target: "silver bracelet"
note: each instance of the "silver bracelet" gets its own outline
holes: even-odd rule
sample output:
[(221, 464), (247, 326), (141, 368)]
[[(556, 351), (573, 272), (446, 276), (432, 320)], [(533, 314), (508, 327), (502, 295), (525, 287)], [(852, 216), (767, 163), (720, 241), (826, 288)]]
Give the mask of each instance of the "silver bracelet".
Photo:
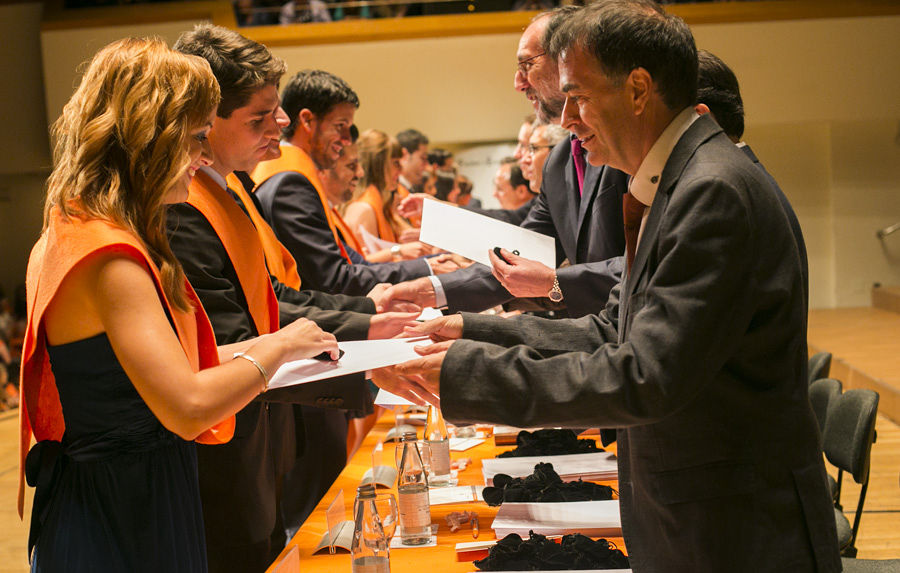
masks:
[(238, 358), (242, 358), (248, 361), (255, 366), (264, 379), (264, 387), (262, 391), (263, 392), (267, 391), (270, 383), (270, 379), (267, 371), (263, 365), (254, 358), (248, 354), (244, 352), (238, 352), (233, 355), (234, 359)]

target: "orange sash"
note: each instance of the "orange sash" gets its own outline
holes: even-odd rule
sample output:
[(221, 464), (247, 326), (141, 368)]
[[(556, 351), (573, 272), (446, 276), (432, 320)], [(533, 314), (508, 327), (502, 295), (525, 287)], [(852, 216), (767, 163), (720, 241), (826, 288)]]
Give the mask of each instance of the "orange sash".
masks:
[(378, 234), (380, 239), (396, 243), (397, 241), (396, 236), (389, 222), (385, 216), (381, 196), (378, 190), (374, 185), (370, 185), (363, 194), (353, 202), (363, 202), (371, 206), (376, 216)]
[(274, 332), (279, 329), (278, 303), (272, 287), (261, 242), (254, 226), (227, 191), (221, 187), (208, 175), (202, 171), (198, 171), (191, 182), (187, 203), (198, 209), (210, 223), (223, 245), (235, 270), (258, 334), (262, 335)]
[[(318, 176), (317, 168), (309, 155), (297, 146), (282, 144), (281, 149), (282, 154), (279, 158), (259, 163), (252, 175), (253, 180), (261, 184), (274, 175), (287, 171), (297, 172), (305, 176), (312, 184), (316, 191), (323, 206), (328, 224), (332, 232), (335, 242), (344, 258), (352, 264), (351, 260), (338, 235), (334, 214), (331, 209), (322, 184)], [(355, 234), (348, 235), (344, 233), (344, 237), (353, 248), (358, 250), (358, 242), (354, 247)]]
[(336, 209), (330, 206), (329, 207), (336, 229), (340, 231), (340, 233), (351, 248), (362, 255), (363, 253), (361, 244), (355, 234)]
[(245, 207), (257, 231), (264, 251), (266, 262), (269, 272), (281, 282), (298, 291), (301, 286), (301, 279), (298, 273), (296, 261), (287, 249), (276, 237), (274, 232), (258, 211), (250, 196), (237, 176), (232, 173), (225, 179), (229, 187), (238, 195)]
[[(48, 440), (60, 441), (66, 428), (53, 373), (50, 367), (43, 322), (44, 313), (66, 277), (78, 263), (90, 255), (104, 251), (124, 253), (143, 261), (154, 281), (161, 301), (171, 317), (180, 343), (194, 372), (218, 365), (218, 353), (213, 330), (200, 302), (190, 284), (186, 282), (188, 298), (196, 310), (187, 314), (175, 309), (164, 296), (158, 269), (140, 240), (128, 231), (102, 220), (83, 220), (77, 217), (66, 219), (54, 208), (48, 226), (33, 249), (28, 264), (26, 279), (29, 318), (24, 341), (20, 382), (21, 394), (20, 421), (20, 464), (18, 508), (20, 517), (23, 512), (24, 488), (24, 463), (29, 449), (32, 433), (37, 441)], [(233, 415), (201, 434), (195, 441), (211, 444), (225, 443), (232, 438), (235, 421)]]

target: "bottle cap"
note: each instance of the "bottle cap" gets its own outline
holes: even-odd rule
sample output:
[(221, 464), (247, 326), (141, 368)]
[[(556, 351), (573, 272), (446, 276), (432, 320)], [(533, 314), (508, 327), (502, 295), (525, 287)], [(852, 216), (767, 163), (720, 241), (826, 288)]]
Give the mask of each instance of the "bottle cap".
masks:
[(413, 442), (417, 440), (417, 434), (414, 432), (407, 432), (403, 434), (402, 442), (406, 442), (411, 441)]
[(362, 484), (357, 489), (357, 496), (361, 499), (371, 499), (376, 497), (376, 489), (374, 484)]

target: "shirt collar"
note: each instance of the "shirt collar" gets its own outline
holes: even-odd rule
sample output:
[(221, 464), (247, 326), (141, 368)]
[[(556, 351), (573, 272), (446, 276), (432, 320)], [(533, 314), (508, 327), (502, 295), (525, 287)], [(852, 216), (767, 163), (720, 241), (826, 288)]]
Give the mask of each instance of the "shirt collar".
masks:
[(687, 107), (674, 118), (658, 138), (640, 165), (630, 183), (629, 190), (633, 196), (646, 206), (651, 205), (655, 197), (663, 170), (673, 149), (684, 133), (699, 116), (693, 107)]
[(225, 179), (215, 170), (208, 166), (201, 166), (200, 170), (207, 174), (211, 179), (223, 189), (227, 189), (227, 184)]
[(402, 175), (400, 175), (399, 178), (399, 183), (405, 187), (406, 189), (412, 191), (413, 187), (409, 181)]

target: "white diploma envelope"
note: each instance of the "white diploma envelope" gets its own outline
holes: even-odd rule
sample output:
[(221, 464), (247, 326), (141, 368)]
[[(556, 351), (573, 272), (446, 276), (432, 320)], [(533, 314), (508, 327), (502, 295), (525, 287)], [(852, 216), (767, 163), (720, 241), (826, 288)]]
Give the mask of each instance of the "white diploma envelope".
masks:
[(491, 267), (488, 251), (496, 247), (501, 247), (522, 257), (537, 261), (551, 268), (556, 268), (556, 255), (554, 238), (457, 207), (449, 206), (435, 200), (424, 200), (420, 241), (484, 264)]
[(295, 385), (346, 375), (397, 364), (422, 357), (414, 351), (414, 346), (431, 344), (428, 337), (380, 340), (349, 341), (337, 343), (344, 354), (338, 361), (322, 361), (310, 358), (288, 362), (282, 365), (271, 378), (269, 389)]

